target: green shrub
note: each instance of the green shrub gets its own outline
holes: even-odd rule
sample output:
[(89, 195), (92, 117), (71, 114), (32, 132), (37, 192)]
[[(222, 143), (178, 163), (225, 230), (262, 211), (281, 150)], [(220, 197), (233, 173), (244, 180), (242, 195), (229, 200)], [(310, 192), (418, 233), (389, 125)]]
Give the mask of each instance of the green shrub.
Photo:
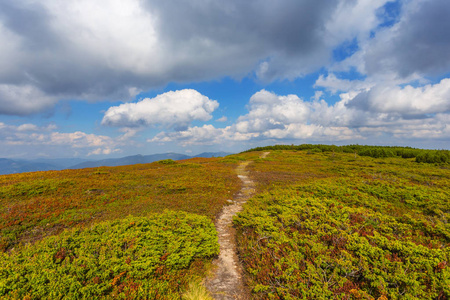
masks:
[(244, 152), (279, 150), (308, 150), (309, 153), (333, 152), (356, 153), (361, 156), (367, 156), (375, 158), (399, 157), (406, 158), (416, 158), (416, 162), (431, 163), (436, 163), (441, 164), (446, 163), (450, 163), (450, 151), (446, 150), (424, 150), (407, 147), (370, 146), (358, 145), (337, 146), (331, 145), (325, 145), (319, 144), (315, 145), (311, 144), (303, 144), (298, 146), (292, 145), (281, 145), (261, 147), (250, 149)]
[(219, 250), (215, 228), (208, 217), (188, 213), (167, 211), (161, 214), (154, 214), (147, 217), (129, 217), (119, 220), (101, 223), (84, 230), (74, 229), (43, 240), (31, 246), (27, 246), (10, 254), (0, 253), (0, 299), (130, 299), (178, 299), (190, 279), (191, 274), (203, 276), (202, 260), (217, 255)]
[(416, 157), (416, 161), (420, 163), (438, 163), (436, 164), (450, 163), (450, 151), (440, 150), (436, 150), (438, 151), (421, 151)]
[(168, 165), (177, 164), (177, 162), (171, 159), (164, 159), (166, 160), (161, 160), (157, 162), (160, 164)]
[(248, 202), (246, 209), (234, 220), (239, 229), (239, 241), (245, 267), (250, 276), (250, 283), (255, 299), (371, 299), (386, 296), (390, 299), (398, 299), (399, 294), (409, 299), (433, 299), (450, 296), (450, 269), (447, 264), (450, 260), (450, 248), (440, 246), (448, 244), (450, 235), (444, 243), (438, 241), (435, 245), (430, 240), (414, 241), (416, 234), (421, 234), (420, 226), (410, 219), (395, 218), (367, 208), (348, 206), (337, 200), (297, 196), (296, 190), (272, 190), (272, 192), (259, 196)]
[[(448, 168), (426, 164), (418, 164), (412, 161), (394, 157), (385, 160), (368, 157), (353, 159), (354, 154), (343, 153), (307, 155), (307, 151), (301, 152), (292, 151), (272, 151), (271, 160), (260, 160), (251, 165), (257, 188), (261, 193), (249, 200), (235, 219), (239, 252), (254, 299), (449, 299), (450, 293), (450, 192), (450, 174)], [(369, 147), (364, 150), (378, 156), (398, 155), (397, 149)], [(363, 147), (348, 148), (359, 152)]]

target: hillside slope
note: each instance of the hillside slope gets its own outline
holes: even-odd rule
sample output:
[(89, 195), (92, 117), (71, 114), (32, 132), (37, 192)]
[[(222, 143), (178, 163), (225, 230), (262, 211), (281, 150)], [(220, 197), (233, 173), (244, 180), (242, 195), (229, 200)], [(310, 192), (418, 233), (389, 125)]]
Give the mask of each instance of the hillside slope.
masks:
[(450, 169), (444, 165), (420, 164), (409, 159), (397, 158), (374, 158), (342, 153), (314, 151), (273, 151), (266, 159), (255, 159), (251, 175), (258, 184), (259, 194), (247, 202), (243, 212), (234, 220), (238, 230), (238, 245), (241, 257), (248, 275), (247, 280), (255, 299), (448, 299), (450, 295), (450, 189)]
[(165, 153), (149, 155), (136, 155), (119, 158), (96, 160), (90, 160), (78, 158), (57, 158), (53, 159), (45, 158), (28, 160), (24, 159), (12, 159), (0, 158), (0, 175), (12, 174), (30, 172), (55, 170), (74, 169), (89, 168), (105, 166), (122, 166), (136, 164), (144, 164), (166, 159), (181, 160), (198, 157), (203, 158), (222, 157), (232, 154), (225, 152), (204, 152), (194, 156), (190, 156), (176, 153)]
[(84, 162), (82, 163), (71, 166), (70, 169), (92, 168), (97, 167), (108, 166), (112, 167), (116, 166), (120, 166), (138, 164), (146, 164), (165, 159), (179, 160), (191, 158), (189, 156), (181, 154), (173, 153), (163, 153), (165, 154), (143, 155), (136, 155), (119, 158)]
[(148, 297), (159, 299), (179, 299), (192, 282), (205, 276), (206, 268), (218, 250), (217, 237), (212, 222), (220, 210), (239, 189), (240, 183), (235, 173), (236, 160), (228, 160), (196, 158), (186, 161), (165, 160), (149, 164), (5, 175), (0, 177), (0, 250), (6, 253), (0, 253), (0, 299), (55, 299), (64, 296), (68, 299), (92, 298), (113, 299), (144, 299)]
[[(242, 187), (234, 169), (243, 161), (253, 161), (248, 166), (249, 176), (255, 183), (256, 192), (235, 219), (239, 254), (246, 274), (245, 279), (254, 299), (448, 299), (450, 295), (450, 189), (450, 168), (440, 157), (446, 157), (446, 152), (414, 150), (415, 157), (399, 156), (399, 149), (377, 147), (359, 155), (351, 147), (348, 154), (336, 147), (304, 147), (279, 149), (275, 145), (266, 158), (260, 158), (262, 151), (253, 151), (221, 158), (197, 158), (181, 161), (165, 160), (148, 164), (6, 175), (0, 177), (0, 248), (5, 252), (0, 255), (0, 299), (52, 299), (66, 293), (69, 300), (83, 297), (105, 299), (143, 299), (150, 297), (157, 299), (180, 299), (192, 280), (202, 281), (217, 250), (217, 238), (212, 224), (221, 209)], [(418, 163), (415, 158), (424, 156), (430, 162), (439, 159), (440, 163)]]

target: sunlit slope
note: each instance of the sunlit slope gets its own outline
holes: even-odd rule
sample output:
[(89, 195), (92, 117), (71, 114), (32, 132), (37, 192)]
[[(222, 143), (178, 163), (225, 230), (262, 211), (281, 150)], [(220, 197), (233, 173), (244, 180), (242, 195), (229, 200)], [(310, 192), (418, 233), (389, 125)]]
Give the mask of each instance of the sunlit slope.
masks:
[[(242, 161), (253, 161), (247, 167), (257, 188), (257, 195), (250, 200), (235, 221), (238, 233), (238, 250), (246, 272), (246, 278), (255, 299), (443, 299), (450, 297), (450, 224), (450, 173), (448, 162), (418, 163), (416, 156), (374, 158), (355, 152), (346, 153), (318, 147), (304, 150), (277, 150), (276, 147), (262, 150), (271, 152), (266, 158), (260, 158), (261, 152), (254, 151), (219, 159), (198, 159), (176, 162), (170, 160), (144, 165), (33, 173), (0, 176), (0, 228), (2, 249), (0, 271), (0, 299), (54, 299), (66, 294), (67, 299), (91, 298), (106, 299), (180, 299), (193, 279), (203, 277), (212, 258), (218, 251), (217, 236), (212, 222), (221, 208), (241, 187), (234, 168)], [(391, 153), (392, 149), (379, 148), (368, 154)], [(430, 152), (432, 159), (442, 152)]]
[(405, 158), (378, 158), (362, 157), (354, 154), (314, 151), (272, 151), (266, 159), (258, 159), (250, 167), (260, 193), (248, 202), (243, 211), (235, 220), (238, 230), (238, 246), (247, 274), (247, 279), (255, 299), (446, 299), (450, 296), (450, 223), (450, 171), (446, 165), (421, 164)]
[(1, 250), (7, 251), (0, 254), (0, 299), (180, 299), (192, 283), (205, 277), (210, 261), (219, 251), (216, 232), (213, 222), (222, 207), (240, 189), (240, 182), (234, 170), (239, 159), (195, 159), (177, 162), (166, 160), (144, 165), (31, 173), (0, 176), (0, 216)]
[(143, 216), (151, 212), (160, 212), (165, 209), (180, 210), (207, 216), (213, 218), (240, 187), (240, 183), (234, 171), (235, 163), (222, 163), (220, 159), (215, 158), (207, 159), (197, 158), (189, 160), (176, 162), (169, 160), (149, 164), (112, 167), (16, 174), (0, 176), (0, 251), (10, 249), (20, 242), (26, 243), (60, 232), (65, 228), (76, 226), (83, 226), (101, 221), (122, 218), (129, 215)]

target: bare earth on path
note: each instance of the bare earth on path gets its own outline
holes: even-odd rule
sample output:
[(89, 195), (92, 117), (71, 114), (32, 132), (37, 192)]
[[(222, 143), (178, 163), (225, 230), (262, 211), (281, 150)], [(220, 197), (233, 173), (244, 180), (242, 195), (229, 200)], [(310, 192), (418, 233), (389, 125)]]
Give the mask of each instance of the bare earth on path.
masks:
[[(224, 207), (216, 223), (216, 227), (218, 234), (218, 239), (220, 246), (220, 253), (218, 258), (214, 260), (214, 273), (206, 281), (205, 285), (214, 299), (222, 300), (223, 299), (250, 299), (249, 292), (246, 288), (243, 282), (243, 271), (237, 254), (236, 247), (235, 229), (233, 227), (232, 221), (234, 215), (242, 210), (242, 206), (249, 198), (253, 196), (255, 192), (254, 183), (248, 176), (248, 172), (246, 168), (252, 161), (244, 161), (237, 167), (236, 171), (242, 182), (242, 188), (230, 205)], [(270, 152), (264, 152), (260, 158), (265, 158)]]

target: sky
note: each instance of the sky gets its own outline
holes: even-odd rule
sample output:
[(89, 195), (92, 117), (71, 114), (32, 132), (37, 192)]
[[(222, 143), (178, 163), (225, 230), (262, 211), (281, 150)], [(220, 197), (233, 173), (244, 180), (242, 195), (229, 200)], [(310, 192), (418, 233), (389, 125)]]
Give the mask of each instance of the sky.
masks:
[(0, 8), (0, 157), (15, 159), (78, 157), (91, 159), (171, 152), (190, 154), (219, 151), (236, 152), (263, 145), (316, 143), (342, 145), (351, 144), (405, 146), (433, 149), (450, 149), (450, 0), (279, 0), (275, 1), (259, 0), (186, 0), (120, 0), (1, 0)]

